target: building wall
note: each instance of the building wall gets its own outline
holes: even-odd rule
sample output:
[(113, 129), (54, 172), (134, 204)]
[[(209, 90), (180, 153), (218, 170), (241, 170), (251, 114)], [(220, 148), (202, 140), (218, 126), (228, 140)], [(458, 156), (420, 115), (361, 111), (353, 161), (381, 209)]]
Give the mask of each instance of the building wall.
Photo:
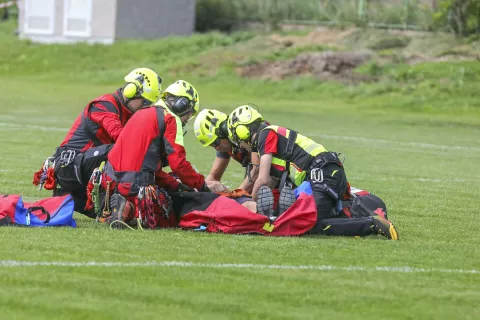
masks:
[(64, 19), (63, 21), (64, 15), (64, 5), (63, 0), (55, 0), (55, 10), (54, 35), (57, 36), (62, 36), (63, 32), (63, 27)]
[(18, 32), (20, 36), (24, 34), (24, 24), (25, 20), (24, 9), (25, 5), (24, 0), (19, 0), (21, 1), (17, 1), (18, 11), (19, 9), (18, 16)]
[(117, 0), (93, 0), (93, 4), (92, 31), (92, 36), (100, 38), (107, 38), (113, 40), (115, 37), (115, 28), (117, 11)]
[[(85, 0), (80, 5), (79, 10), (70, 10), (71, 15), (67, 21), (65, 15), (66, 3), (72, 3), (68, 0), (21, 0), (20, 5), (19, 24), (20, 37), (30, 39), (36, 42), (49, 43), (65, 43), (83, 41), (90, 42), (111, 43), (116, 39), (134, 38), (141, 39), (148, 39), (159, 38), (171, 35), (190, 35), (194, 32), (195, 12), (195, 0)], [(45, 7), (50, 8), (49, 12), (53, 14), (53, 25), (51, 30), (25, 30), (25, 9), (29, 9), (26, 4), (29, 1), (40, 6), (41, 10)], [(87, 24), (84, 18), (79, 17), (79, 12), (92, 13)], [(46, 25), (43, 18), (34, 20), (39, 25)], [(91, 1), (91, 10), (84, 10), (85, 5)], [(48, 7), (47, 2), (53, 4)], [(88, 25), (88, 30), (84, 28)]]
[[(51, 16), (49, 17), (53, 18), (53, 28), (50, 33), (50, 30), (42, 32), (42, 30), (38, 31), (34, 31), (26, 30), (25, 25), (27, 22), (27, 18), (25, 12), (29, 7), (28, 4), (29, 1), (25, 0), (18, 0), (17, 3), (19, 9), (18, 30), (20, 35), (24, 35), (26, 31), (30, 34), (36, 34), (55, 35), (55, 28), (56, 20), (58, 19), (57, 14), (57, 9), (58, 11), (56, 0), (46, 1), (40, 4), (42, 8), (50, 12), (53, 7), (53, 17)], [(36, 22), (31, 24), (33, 25), (40, 26), (44, 27), (45, 23), (43, 21), (39, 21), (40, 19), (36, 18)], [(45, 20), (42, 16), (40, 20)]]
[(195, 0), (117, 0), (116, 39), (129, 38), (134, 38), (151, 39), (165, 37), (171, 35), (189, 35), (193, 33), (195, 20)]
[[(52, 33), (45, 33), (31, 32), (25, 29), (25, 18), (26, 0), (22, 0), (20, 5), (19, 22), (20, 38), (28, 38), (36, 42), (47, 43), (65, 43), (83, 41), (91, 43), (95, 42), (106, 43), (113, 43), (115, 36), (115, 30), (116, 8), (117, 0), (91, 0), (91, 17), (89, 23), (89, 30), (88, 34), (73, 34), (66, 32), (65, 11), (66, 0), (54, 0), (55, 11), (54, 12), (54, 27)], [(31, 0), (35, 2), (40, 0)]]

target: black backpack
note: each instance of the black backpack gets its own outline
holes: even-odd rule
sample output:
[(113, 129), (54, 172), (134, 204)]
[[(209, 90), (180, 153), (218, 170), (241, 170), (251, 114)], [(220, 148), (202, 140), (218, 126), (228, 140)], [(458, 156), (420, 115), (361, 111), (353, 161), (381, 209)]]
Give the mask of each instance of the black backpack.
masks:
[(348, 200), (342, 201), (342, 206), (343, 208), (340, 214), (352, 218), (365, 217), (369, 216), (378, 215), (383, 217), (388, 220), (387, 213), (387, 209), (386, 205), (382, 199), (375, 195), (367, 191), (354, 188), (351, 188), (351, 196)]

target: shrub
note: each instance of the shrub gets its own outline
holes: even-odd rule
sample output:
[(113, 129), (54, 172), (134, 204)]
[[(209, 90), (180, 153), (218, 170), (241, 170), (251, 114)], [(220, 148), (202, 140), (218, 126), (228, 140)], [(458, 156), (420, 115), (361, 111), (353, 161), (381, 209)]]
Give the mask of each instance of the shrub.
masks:
[(381, 39), (369, 47), (372, 49), (375, 50), (381, 50), (397, 48), (403, 48), (407, 46), (410, 42), (411, 38), (404, 36), (400, 37), (392, 37)]
[(238, 13), (235, 6), (231, 1), (215, 0), (196, 0), (196, 20), (195, 27), (197, 32), (204, 32), (212, 30), (218, 30), (224, 32), (231, 32), (238, 21)]

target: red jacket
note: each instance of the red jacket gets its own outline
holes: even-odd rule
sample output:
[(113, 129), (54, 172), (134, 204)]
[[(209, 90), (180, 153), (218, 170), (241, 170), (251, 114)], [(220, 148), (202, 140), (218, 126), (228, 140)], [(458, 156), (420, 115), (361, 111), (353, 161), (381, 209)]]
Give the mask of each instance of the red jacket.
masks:
[(110, 167), (117, 182), (123, 182), (132, 186), (130, 193), (135, 193), (137, 188), (133, 184), (152, 184), (156, 182), (166, 189), (176, 189), (178, 182), (170, 175), (162, 171), (162, 167), (169, 165), (173, 173), (187, 186), (199, 189), (204, 186), (204, 176), (196, 172), (186, 158), (186, 153), (183, 144), (183, 131), (180, 119), (165, 108), (157, 106), (145, 108), (136, 112), (126, 125), (108, 156), (107, 175)]
[(89, 102), (80, 115), (79, 115), (60, 146), (79, 151), (84, 152), (92, 147), (115, 142), (118, 138), (120, 133), (127, 121), (132, 115), (131, 111), (127, 109), (124, 103), (121, 89), (114, 93), (101, 96)]

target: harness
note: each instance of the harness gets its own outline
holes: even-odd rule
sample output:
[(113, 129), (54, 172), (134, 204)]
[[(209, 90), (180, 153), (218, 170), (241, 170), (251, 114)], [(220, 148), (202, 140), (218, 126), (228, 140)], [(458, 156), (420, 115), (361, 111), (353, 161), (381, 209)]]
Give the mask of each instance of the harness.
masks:
[(140, 187), (142, 186), (153, 185), (155, 184), (155, 177), (153, 173), (145, 171), (136, 172), (132, 171), (116, 172), (108, 161), (105, 166), (105, 173), (117, 183), (128, 183), (135, 184)]
[[(275, 126), (270, 126), (264, 129), (272, 129), (277, 133), (287, 138), (286, 146), (283, 153), (279, 152), (279, 157), (274, 156), (273, 161), (279, 164), (284, 164), (285, 169), (282, 173), (279, 186), (280, 192), (286, 184), (288, 186), (289, 180), (298, 186), (304, 181), (309, 181), (328, 195), (335, 200), (338, 201), (340, 197), (338, 193), (327, 185), (324, 181), (324, 167), (330, 164), (335, 164), (343, 168), (343, 163), (339, 158), (337, 153), (333, 152), (329, 152), (322, 146), (292, 130)], [(300, 150), (301, 154), (293, 155), (295, 144)], [(343, 175), (340, 185), (345, 182), (345, 176)], [(295, 159), (296, 163), (292, 163)]]
[(90, 179), (93, 185), (93, 189), (91, 192), (91, 199), (93, 203), (95, 212), (96, 213), (100, 212), (101, 204), (100, 190), (100, 186), (102, 181), (102, 175), (105, 164), (104, 160), (99, 167), (94, 170)]
[(307, 170), (315, 157), (326, 150), (323, 146), (300, 134), (293, 130), (277, 126), (271, 125), (261, 130), (269, 129), (273, 131), (284, 140), (283, 144), (286, 148), (281, 152), (277, 152), (277, 156), (273, 156), (272, 163), (284, 167), (285, 169), (280, 176), (280, 185), (282, 189), (285, 184), (290, 183), (297, 186), (301, 184), (306, 178)]
[[(172, 209), (172, 201), (169, 195), (164, 189), (156, 187), (153, 180), (151, 184), (138, 186), (138, 192), (134, 197), (135, 210), (136, 224), (139, 229), (143, 230), (144, 228), (153, 229), (157, 228), (157, 223), (156, 216), (160, 213), (166, 220), (170, 220), (170, 213)], [(115, 193), (119, 193), (118, 189), (118, 185), (121, 181), (114, 179), (116, 175), (110, 175), (113, 169), (108, 162), (103, 162), (100, 167), (96, 168), (90, 180), (89, 187), (89, 204), (94, 206), (97, 216), (97, 220), (105, 219), (112, 214), (110, 206), (110, 197)], [(119, 223), (128, 228), (132, 229), (132, 225), (119, 220), (115, 220), (111, 222), (110, 227), (112, 228), (113, 224)], [(101, 191), (102, 179), (105, 180), (104, 190), (105, 194), (102, 200)], [(128, 177), (133, 172), (126, 172)], [(159, 213), (156, 208), (160, 209)], [(122, 181), (125, 182), (132, 182), (130, 181)], [(137, 181), (141, 181), (139, 178)]]
[[(318, 155), (312, 162), (308, 170), (310, 172), (309, 176), (307, 173), (307, 180), (314, 184), (335, 200), (339, 200), (339, 195), (324, 182), (324, 175), (323, 168), (329, 164), (335, 164), (343, 168), (343, 162), (339, 158), (337, 153), (333, 152), (323, 152)], [(345, 180), (345, 177), (341, 178)]]

